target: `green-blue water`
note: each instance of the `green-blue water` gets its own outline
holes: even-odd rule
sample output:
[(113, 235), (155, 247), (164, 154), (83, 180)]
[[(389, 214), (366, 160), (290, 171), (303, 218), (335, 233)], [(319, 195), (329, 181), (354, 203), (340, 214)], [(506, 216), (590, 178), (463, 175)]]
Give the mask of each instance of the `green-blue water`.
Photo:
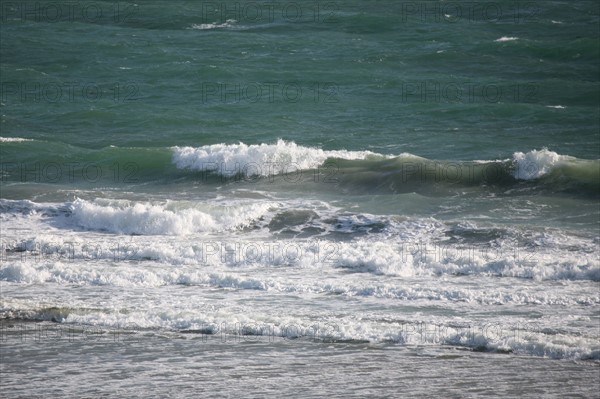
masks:
[[(358, 362), (352, 345), (365, 345), (365, 349), (394, 348), (391, 362), (406, 362), (403, 356), (440, 359), (442, 370), (451, 370), (454, 355), (473, 368), (489, 358), (468, 358), (479, 351), (509, 357), (513, 365), (526, 356), (514, 380), (528, 374), (530, 357), (585, 361), (570, 368), (563, 390), (574, 384), (584, 396), (595, 390), (575, 378), (592, 372), (598, 363), (600, 140), (600, 4), (595, 1), (341, 1), (290, 2), (205, 1), (0, 1), (0, 195), (2, 250), (0, 316), (3, 320), (2, 367), (10, 377), (2, 386), (2, 395), (39, 395), (47, 381), (39, 373), (33, 386), (21, 385), (23, 364), (51, 361), (52, 355), (41, 350), (21, 361), (28, 346), (11, 344), (20, 319), (59, 323), (65, 328), (131, 329), (140, 340), (120, 348), (142, 358), (161, 339), (155, 369), (171, 363), (170, 345), (190, 336), (244, 335), (300, 339), (283, 352), (299, 356), (306, 344), (323, 365), (331, 348)], [(507, 387), (504, 379), (486, 375), (467, 386), (435, 387), (438, 395), (475, 394), (485, 385), (509, 395), (552, 394), (544, 387), (544, 366), (528, 375), (540, 385)], [(152, 376), (145, 375), (109, 394), (139, 395), (154, 382)], [(165, 371), (164, 379), (182, 385), (190, 364)], [(324, 373), (348, 388), (336, 394), (349, 398), (357, 365), (346, 377)], [(106, 360), (114, 369), (129, 372), (135, 367), (116, 356)], [(236, 391), (212, 372), (213, 388), (234, 395)], [(375, 371), (385, 366), (367, 354), (359, 363)], [(444, 329), (431, 339), (415, 333), (422, 326)], [(79, 385), (75, 378), (53, 393), (73, 394)], [(394, 389), (376, 390), (366, 379), (361, 392), (391, 395)], [(61, 350), (84, 350), (87, 344), (60, 341)], [(105, 384), (105, 378), (91, 370), (90, 386)], [(259, 346), (250, 350), (255, 356), (278, 356)], [(233, 365), (246, 357), (236, 348), (231, 353)], [(182, 343), (183, 358), (192, 359), (192, 347)], [(162, 396), (168, 388), (156, 382), (154, 395)], [(408, 355), (400, 349), (413, 345), (421, 349)], [(306, 384), (296, 379), (284, 392)], [(93, 397), (107, 391), (91, 389), (85, 392)]]
[[(594, 1), (496, 2), (467, 4), (428, 2), (354, 2), (322, 3), (315, 20), (313, 2), (299, 6), (303, 13), (298, 22), (292, 22), (294, 8), (286, 3), (253, 19), (252, 7), (260, 3), (217, 2), (213, 13), (207, 9), (211, 3), (190, 1), (169, 3), (79, 2), (77, 7), (61, 8), (62, 22), (47, 22), (53, 2), (30, 4), (29, 14), (9, 1), (2, 6), (2, 135), (57, 141), (89, 149), (109, 146), (150, 147), (244, 142), (248, 144), (271, 142), (278, 138), (327, 149), (371, 149), (390, 154), (408, 152), (433, 159), (493, 159), (542, 147), (581, 158), (598, 158), (599, 51), (598, 5)], [(224, 24), (237, 15), (239, 21), (218, 29), (193, 29), (203, 24)], [(502, 37), (518, 37), (515, 41), (497, 42)], [(454, 17), (439, 15), (454, 10)]]

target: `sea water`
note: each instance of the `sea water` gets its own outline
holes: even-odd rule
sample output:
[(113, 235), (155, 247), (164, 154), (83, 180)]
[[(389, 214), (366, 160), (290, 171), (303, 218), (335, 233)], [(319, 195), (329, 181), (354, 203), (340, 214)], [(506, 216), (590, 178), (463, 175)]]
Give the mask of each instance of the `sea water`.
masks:
[(0, 305), (2, 396), (149, 397), (209, 395), (399, 396), (593, 396), (598, 388), (599, 335), (600, 43), (600, 6), (594, 1), (485, 1), (479, 2), (346, 0), (293, 2), (173, 1), (18, 1), (1, 3), (0, 83), (1, 227)]

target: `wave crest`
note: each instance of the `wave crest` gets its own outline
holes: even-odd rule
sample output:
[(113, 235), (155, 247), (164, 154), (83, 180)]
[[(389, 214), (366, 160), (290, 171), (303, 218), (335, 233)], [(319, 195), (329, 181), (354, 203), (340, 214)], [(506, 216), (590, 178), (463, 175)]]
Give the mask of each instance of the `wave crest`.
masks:
[(86, 229), (99, 230), (113, 233), (147, 235), (181, 235), (202, 232), (217, 232), (237, 229), (249, 226), (256, 219), (263, 215), (276, 204), (270, 203), (258, 203), (240, 204), (232, 206), (206, 206), (203, 210), (196, 206), (183, 207), (173, 202), (169, 202), (161, 204), (143, 203), (131, 203), (127, 201), (98, 201), (94, 202), (78, 199), (71, 204), (70, 209), (77, 225)]
[(538, 150), (533, 150), (527, 153), (519, 152), (513, 153), (513, 159), (518, 164), (514, 175), (516, 179), (527, 180), (536, 179), (545, 175), (551, 171), (556, 167), (570, 160), (575, 160), (575, 158), (563, 155), (560, 155), (555, 152), (546, 149)]
[(189, 147), (173, 147), (173, 163), (180, 169), (188, 169), (198, 171), (205, 171), (218, 170), (223, 176), (230, 177), (241, 173), (247, 176), (258, 175), (265, 176), (284, 173), (292, 167), (291, 171), (313, 169), (319, 167), (329, 158), (337, 158), (349, 160), (362, 160), (368, 157), (386, 157), (369, 151), (350, 151), (342, 150), (326, 151), (322, 149), (300, 146), (293, 142), (287, 142), (279, 139), (276, 144), (247, 145), (243, 143), (229, 145), (225, 144), (218, 144), (203, 146), (197, 148)]

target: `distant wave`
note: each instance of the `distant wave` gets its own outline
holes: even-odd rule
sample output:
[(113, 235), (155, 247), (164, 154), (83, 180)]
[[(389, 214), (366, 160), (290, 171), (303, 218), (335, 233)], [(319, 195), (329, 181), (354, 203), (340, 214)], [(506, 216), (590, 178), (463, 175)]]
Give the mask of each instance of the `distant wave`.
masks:
[(243, 143), (235, 144), (217, 144), (198, 147), (173, 147), (172, 161), (177, 168), (230, 177), (237, 175), (248, 177), (257, 176), (271, 176), (318, 168), (328, 164), (334, 167), (341, 184), (362, 185), (365, 189), (377, 187), (409, 188), (410, 184), (440, 183), (469, 185), (486, 184), (515, 184), (521, 181), (533, 181), (541, 187), (563, 190), (579, 187), (591, 193), (598, 188), (600, 176), (600, 160), (584, 160), (561, 154), (545, 149), (514, 153), (511, 158), (499, 160), (455, 161), (431, 160), (408, 153), (396, 155), (385, 155), (369, 151), (325, 150), (303, 146), (281, 140), (274, 144), (247, 145)]
[(502, 42), (515, 41), (519, 39), (518, 37), (511, 37), (503, 36), (503, 37), (496, 39), (495, 42)]
[(0, 142), (19, 142), (34, 141), (31, 139), (21, 138), (17, 137), (0, 137)]
[[(230, 168), (221, 169), (218, 173), (227, 176), (232, 176), (242, 171), (246, 176), (257, 175), (267, 176), (271, 174), (279, 174), (289, 171), (313, 169), (321, 165), (329, 158), (334, 158), (351, 160), (364, 159), (370, 156), (383, 158), (390, 157), (368, 151), (348, 151), (344, 150), (326, 151), (316, 148), (300, 146), (293, 142), (286, 142), (279, 139), (276, 144), (247, 145), (243, 143), (235, 144), (217, 144), (204, 146), (196, 148), (190, 147), (174, 147), (173, 162), (181, 169), (207, 171), (214, 167), (219, 167), (223, 165), (230, 166)], [(235, 168), (236, 164), (240, 168)]]
[(230, 28), (234, 26), (237, 22), (237, 21), (233, 19), (229, 19), (225, 22), (220, 24), (216, 22), (205, 24), (193, 24), (190, 29), (201, 30), (206, 30), (217, 29)]
[[(118, 182), (129, 183), (152, 181), (172, 181), (176, 179), (201, 180), (208, 184), (225, 184), (233, 180), (248, 179), (254, 182), (260, 180), (275, 183), (264, 188), (277, 190), (279, 184), (303, 185), (315, 182), (315, 176), (319, 176), (319, 181), (333, 184), (310, 185), (311, 190), (343, 190), (355, 193), (415, 192), (424, 193), (433, 190), (439, 193), (459, 187), (499, 187), (508, 189), (512, 186), (589, 196), (600, 192), (600, 160), (588, 160), (554, 152), (545, 148), (515, 153), (505, 159), (461, 160), (443, 160), (429, 159), (408, 153), (384, 154), (366, 150), (330, 150), (300, 145), (292, 141), (279, 140), (274, 143), (248, 144), (213, 144), (196, 147), (184, 146), (150, 148), (140, 147), (126, 148), (111, 146), (95, 150), (81, 148), (61, 143), (48, 143), (28, 139), (3, 137), (0, 141), (9, 145), (27, 145), (31, 160), (24, 165), (34, 171), (37, 164), (52, 163), (53, 167), (62, 168), (62, 183), (71, 175), (76, 179), (84, 179), (86, 171), (81, 169), (90, 164), (98, 165), (107, 186), (115, 179), (115, 164), (119, 165)], [(3, 171), (4, 181), (18, 181), (24, 179), (17, 163), (11, 163)], [(72, 164), (57, 163), (51, 153), (64, 153), (69, 155)], [(274, 176), (281, 176), (276, 183)]]

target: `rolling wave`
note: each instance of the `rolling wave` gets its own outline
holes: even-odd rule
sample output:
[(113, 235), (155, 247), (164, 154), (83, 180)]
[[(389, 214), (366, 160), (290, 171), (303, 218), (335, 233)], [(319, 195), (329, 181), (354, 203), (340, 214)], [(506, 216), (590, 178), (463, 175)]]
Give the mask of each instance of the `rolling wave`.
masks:
[(469, 161), (447, 161), (431, 160), (407, 153), (396, 155), (381, 154), (368, 151), (325, 150), (301, 146), (280, 140), (275, 144), (247, 145), (242, 143), (230, 145), (221, 144), (198, 147), (173, 147), (173, 162), (177, 168), (230, 178), (236, 176), (246, 178), (288, 175), (294, 181), (302, 181), (302, 171), (313, 171), (314, 173), (304, 173), (304, 179), (312, 180), (316, 172), (327, 176), (330, 182), (362, 186), (366, 189), (386, 188), (394, 192), (411, 191), (416, 187), (435, 184), (458, 185), (494, 185), (509, 186), (525, 181), (533, 181), (534, 186), (560, 191), (579, 189), (585, 192), (597, 194), (600, 186), (600, 160), (585, 160), (557, 153), (546, 149), (514, 153), (512, 158), (501, 160)]
[[(218, 184), (247, 181), (254, 183), (262, 179), (271, 183), (269, 190), (276, 189), (279, 183), (285, 185), (305, 185), (316, 180), (331, 184), (321, 185), (325, 191), (330, 187), (348, 192), (365, 193), (373, 192), (390, 193), (438, 191), (443, 188), (478, 187), (507, 189), (513, 187), (545, 190), (547, 192), (565, 192), (576, 195), (597, 196), (600, 192), (600, 160), (581, 159), (546, 149), (516, 152), (506, 159), (486, 160), (432, 160), (408, 153), (394, 154), (383, 154), (370, 151), (328, 150), (304, 146), (280, 140), (273, 144), (214, 144), (197, 147), (147, 148), (142, 147), (122, 148), (112, 146), (94, 150), (75, 147), (67, 144), (9, 139), (3, 141), (4, 159), (19, 158), (20, 162), (2, 162), (2, 181), (30, 181), (49, 183), (76, 183), (83, 180), (93, 183), (141, 183), (149, 181), (169, 183), (177, 179), (187, 179), (208, 184)], [(51, 153), (65, 155), (59, 156), (49, 155), (48, 146), (52, 147)]]

